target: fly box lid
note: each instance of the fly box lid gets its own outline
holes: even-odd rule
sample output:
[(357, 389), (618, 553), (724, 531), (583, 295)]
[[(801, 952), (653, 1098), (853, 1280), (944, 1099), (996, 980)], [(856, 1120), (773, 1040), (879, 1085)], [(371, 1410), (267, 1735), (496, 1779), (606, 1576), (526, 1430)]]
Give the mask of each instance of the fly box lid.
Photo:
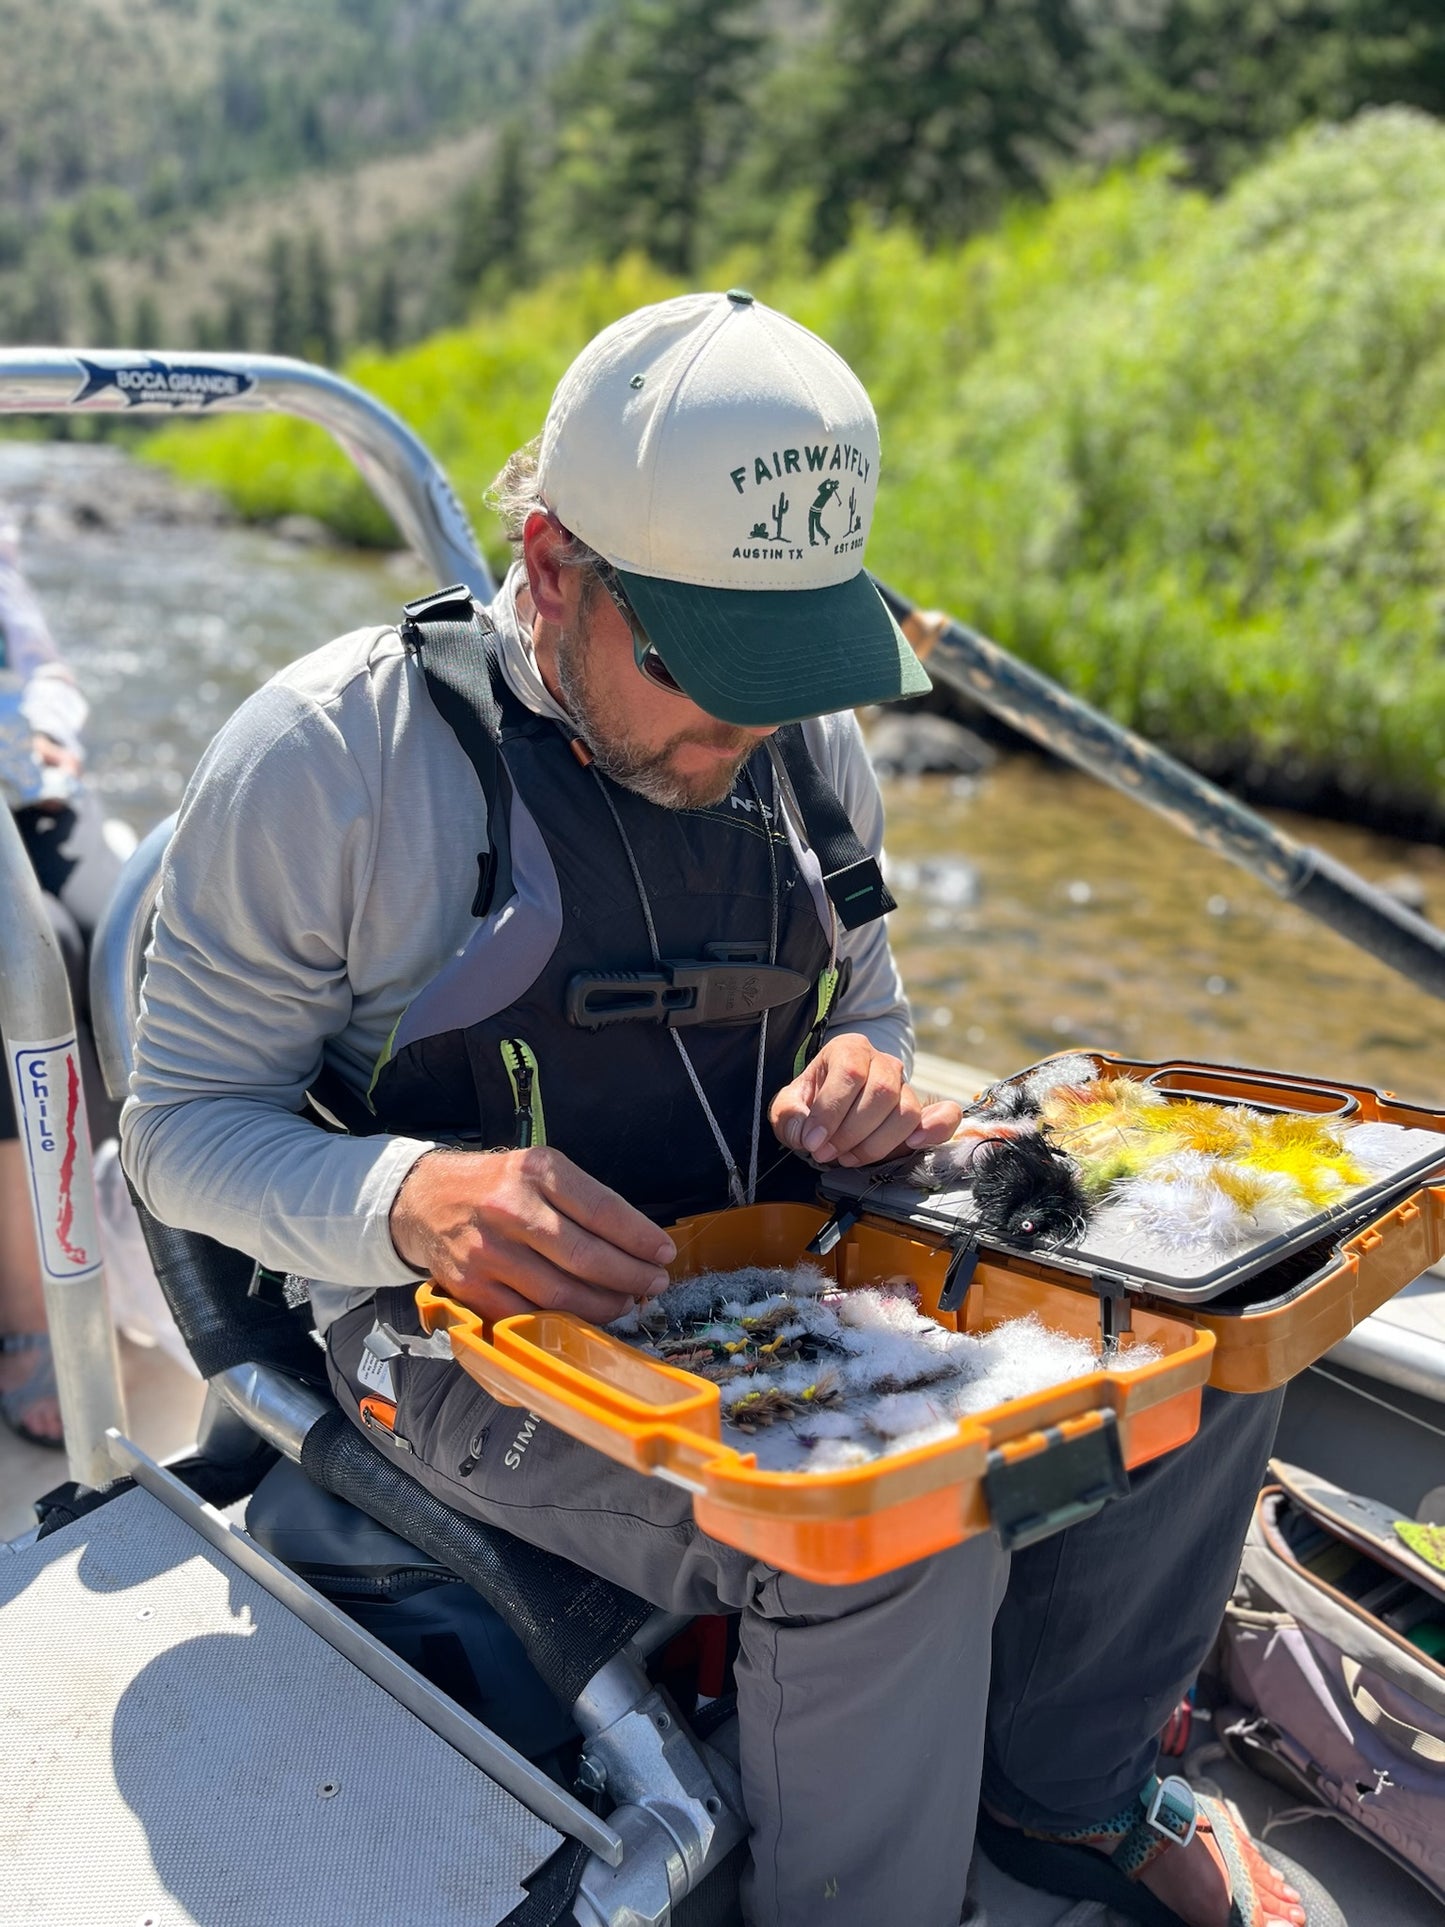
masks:
[[(823, 1247), (838, 1225), (865, 1219), (895, 1223), (948, 1242), (957, 1254), (953, 1295), (960, 1299), (979, 1250), (1013, 1264), (1030, 1261), (1086, 1281), (1105, 1298), (1125, 1292), (1196, 1306), (1278, 1298), (1276, 1271), (1305, 1254), (1338, 1253), (1372, 1227), (1398, 1242), (1399, 1206), (1445, 1176), (1445, 1111), (1414, 1106), (1369, 1088), (1201, 1063), (1131, 1061), (1103, 1052), (1069, 1052), (1046, 1059), (989, 1088), (971, 1108), (959, 1139), (928, 1161), (933, 1188), (901, 1179), (897, 1162), (880, 1171), (829, 1169), (819, 1186), (835, 1217), (819, 1236)], [(1395, 1290), (1425, 1267), (1419, 1263), (1394, 1281)], [(1017, 1151), (1032, 1141), (1033, 1172)], [(992, 1191), (979, 1177), (993, 1165)]]

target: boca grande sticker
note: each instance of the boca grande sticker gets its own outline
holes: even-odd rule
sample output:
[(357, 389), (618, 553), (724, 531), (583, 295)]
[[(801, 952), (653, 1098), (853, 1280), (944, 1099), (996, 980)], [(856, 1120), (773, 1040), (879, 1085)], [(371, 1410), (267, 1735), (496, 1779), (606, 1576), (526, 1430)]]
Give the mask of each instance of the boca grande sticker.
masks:
[(111, 389), (123, 398), (127, 406), (160, 405), (178, 408), (204, 408), (215, 402), (234, 399), (246, 395), (256, 387), (256, 377), (247, 371), (214, 366), (173, 362), (154, 357), (124, 365), (108, 366), (77, 356), (87, 378), (71, 400), (73, 406)]
[(82, 1168), (81, 1145), (88, 1145), (87, 1124), (76, 1039), (72, 1037), (38, 1044), (11, 1046), (10, 1068), (31, 1169), (34, 1201), (45, 1269), (53, 1276), (72, 1279), (97, 1270), (102, 1262), (94, 1191), (87, 1157)]

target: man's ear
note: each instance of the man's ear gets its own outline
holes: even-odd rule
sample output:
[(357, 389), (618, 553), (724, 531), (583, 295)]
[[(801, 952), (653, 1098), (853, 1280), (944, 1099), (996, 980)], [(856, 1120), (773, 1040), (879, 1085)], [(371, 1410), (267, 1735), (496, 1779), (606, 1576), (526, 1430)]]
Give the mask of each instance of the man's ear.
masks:
[(554, 517), (539, 508), (528, 515), (523, 532), (523, 557), (534, 607), (543, 621), (561, 626), (567, 622), (572, 612), (568, 601), (566, 577), (577, 573), (561, 565), (559, 558), (571, 539)]

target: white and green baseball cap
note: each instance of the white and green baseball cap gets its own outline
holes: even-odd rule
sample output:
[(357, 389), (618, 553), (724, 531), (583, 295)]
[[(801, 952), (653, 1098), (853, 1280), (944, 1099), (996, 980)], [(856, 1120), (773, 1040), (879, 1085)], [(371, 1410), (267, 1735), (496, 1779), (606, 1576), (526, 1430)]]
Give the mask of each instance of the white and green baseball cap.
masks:
[(598, 334), (570, 367), (554, 395), (541, 440), (539, 490), (558, 519), (610, 563), (663, 662), (688, 695), (708, 713), (736, 725), (774, 724), (925, 692), (930, 681), (862, 566), (879, 480), (879, 435), (869, 396), (845, 362), (817, 336), (743, 291), (687, 295), (636, 311)]

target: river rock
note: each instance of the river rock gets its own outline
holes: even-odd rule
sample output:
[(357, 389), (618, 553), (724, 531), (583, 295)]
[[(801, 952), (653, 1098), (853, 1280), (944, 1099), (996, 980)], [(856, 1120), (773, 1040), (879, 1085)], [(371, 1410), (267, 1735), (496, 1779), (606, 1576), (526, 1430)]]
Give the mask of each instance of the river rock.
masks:
[(282, 515), (270, 524), (271, 533), (283, 540), (302, 547), (319, 548), (337, 546), (337, 537), (321, 520), (306, 514), (297, 512)]
[(997, 762), (996, 752), (977, 734), (951, 719), (920, 712), (885, 716), (874, 726), (867, 739), (869, 754), (876, 772), (881, 776), (916, 775), (930, 773), (977, 776)]
[(1378, 885), (1380, 891), (1407, 909), (1423, 917), (1428, 915), (1428, 901), (1426, 887), (1421, 878), (1411, 872), (1399, 872), (1382, 879)]
[(14, 443), (0, 445), (0, 504), (18, 516), (23, 537), (63, 540), (78, 534), (118, 535), (138, 525), (220, 527), (236, 519), (227, 504), (213, 491), (181, 483), (161, 468), (138, 460), (112, 444)]

